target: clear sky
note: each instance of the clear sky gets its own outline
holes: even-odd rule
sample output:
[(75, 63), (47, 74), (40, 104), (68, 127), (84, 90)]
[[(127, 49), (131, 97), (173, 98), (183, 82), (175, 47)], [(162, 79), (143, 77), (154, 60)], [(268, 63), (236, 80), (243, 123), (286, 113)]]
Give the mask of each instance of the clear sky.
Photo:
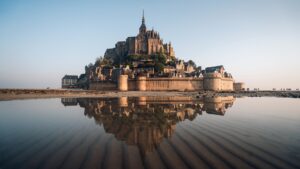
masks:
[(80, 74), (84, 72), (84, 66), (91, 62), (94, 62), (96, 57), (103, 56), (106, 49), (113, 47), (117, 41), (124, 40), (129, 36), (135, 36), (141, 23), (142, 10), (145, 9), (146, 24), (147, 28), (157, 30), (166, 43), (171, 41), (177, 57), (187, 60), (192, 59), (199, 65), (203, 67), (223, 64), (226, 70), (231, 73), (237, 81), (244, 81), (249, 88), (258, 87), (262, 89), (281, 88), (300, 88), (300, 0), (293, 0), (207, 0), (203, 1), (199, 0), (134, 0), (130, 1), (120, 0), (95, 1), (85, 0), (79, 1), (43, 0), (0, 0), (0, 88), (59, 88), (62, 77), (66, 74)]

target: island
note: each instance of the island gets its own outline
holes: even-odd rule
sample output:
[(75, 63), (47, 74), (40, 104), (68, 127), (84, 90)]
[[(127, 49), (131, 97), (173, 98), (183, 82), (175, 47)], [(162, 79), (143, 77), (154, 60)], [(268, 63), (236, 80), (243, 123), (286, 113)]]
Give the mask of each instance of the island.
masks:
[(94, 64), (90, 64), (85, 67), (85, 73), (81, 74), (79, 77), (75, 75), (65, 75), (62, 79), (62, 88), (80, 88), (90, 90), (96, 90), (105, 91), (109, 90), (128, 91), (201, 91), (205, 90), (214, 91), (237, 91), (246, 90), (245, 84), (240, 82), (236, 83), (231, 74), (225, 71), (225, 69), (223, 65), (208, 67), (202, 70), (202, 66), (197, 66), (193, 60), (185, 61), (176, 57), (171, 42), (165, 43), (158, 32), (153, 29), (148, 31), (145, 22), (144, 12), (137, 36), (127, 37), (125, 41), (120, 41), (116, 43), (114, 48), (110, 48), (105, 51), (104, 57), (97, 58)]

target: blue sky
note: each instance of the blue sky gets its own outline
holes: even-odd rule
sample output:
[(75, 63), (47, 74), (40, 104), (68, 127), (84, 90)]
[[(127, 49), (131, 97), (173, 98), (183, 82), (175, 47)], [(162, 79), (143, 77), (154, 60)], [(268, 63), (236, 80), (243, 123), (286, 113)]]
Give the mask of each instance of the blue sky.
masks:
[(238, 81), (244, 81), (249, 88), (258, 87), (262, 89), (281, 88), (300, 88), (300, 1), (282, 0), (220, 0), (208, 1), (192, 0), (188, 1), (182, 0), (161, 0), (147, 1), (143, 0), (121, 1), (114, 0), (106, 1), (82, 1), (62, 1), (54, 0), (44, 1), (0, 0), (0, 88), (59, 88), (63, 74), (80, 74), (84, 72), (84, 66), (91, 62), (94, 62), (96, 57), (103, 56), (105, 49), (113, 47), (116, 42), (137, 34), (141, 21), (142, 10), (145, 9), (146, 24), (147, 28), (157, 30), (166, 43), (171, 41), (177, 57), (187, 60), (192, 59), (199, 65), (204, 67), (222, 64), (234, 77)]

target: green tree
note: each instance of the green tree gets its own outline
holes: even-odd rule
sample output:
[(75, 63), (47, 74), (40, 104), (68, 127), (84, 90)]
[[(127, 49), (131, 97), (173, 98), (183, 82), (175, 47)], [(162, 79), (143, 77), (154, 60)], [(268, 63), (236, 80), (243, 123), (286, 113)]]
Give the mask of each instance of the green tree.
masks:
[(197, 66), (194, 61), (190, 60), (189, 59), (188, 63), (195, 68), (197, 67)]
[(93, 66), (92, 62), (91, 64), (90, 62), (88, 65), (88, 68), (92, 68)]
[(99, 66), (103, 60), (103, 57), (101, 56), (99, 57), (97, 57), (94, 64), (95, 66)]
[(164, 65), (166, 64), (166, 60), (167, 60), (166, 56), (163, 54), (154, 54), (156, 55), (152, 55), (151, 57), (155, 62), (156, 63), (160, 63)]
[(141, 56), (139, 55), (128, 55), (126, 59), (127, 61), (131, 62), (132, 61), (136, 61), (140, 60)]
[(103, 58), (100, 64), (101, 65), (112, 66), (112, 64), (113, 64), (111, 60), (106, 58)]
[(157, 62), (157, 64), (156, 62), (154, 66), (155, 72), (162, 72), (164, 68), (164, 64), (163, 64), (159, 62)]
[(203, 67), (199, 66), (195, 69), (200, 72), (201, 70), (202, 72), (202, 68)]
[(170, 60), (172, 61), (168, 62), (168, 65), (173, 66), (175, 67), (176, 65), (174, 60)]

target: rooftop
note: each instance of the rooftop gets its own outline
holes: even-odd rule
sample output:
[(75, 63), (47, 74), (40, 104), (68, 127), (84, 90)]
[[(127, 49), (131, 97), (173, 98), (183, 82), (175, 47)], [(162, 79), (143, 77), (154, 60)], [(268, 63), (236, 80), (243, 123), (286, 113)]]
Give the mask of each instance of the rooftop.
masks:
[(62, 78), (65, 79), (78, 79), (78, 76), (76, 75), (66, 75)]

